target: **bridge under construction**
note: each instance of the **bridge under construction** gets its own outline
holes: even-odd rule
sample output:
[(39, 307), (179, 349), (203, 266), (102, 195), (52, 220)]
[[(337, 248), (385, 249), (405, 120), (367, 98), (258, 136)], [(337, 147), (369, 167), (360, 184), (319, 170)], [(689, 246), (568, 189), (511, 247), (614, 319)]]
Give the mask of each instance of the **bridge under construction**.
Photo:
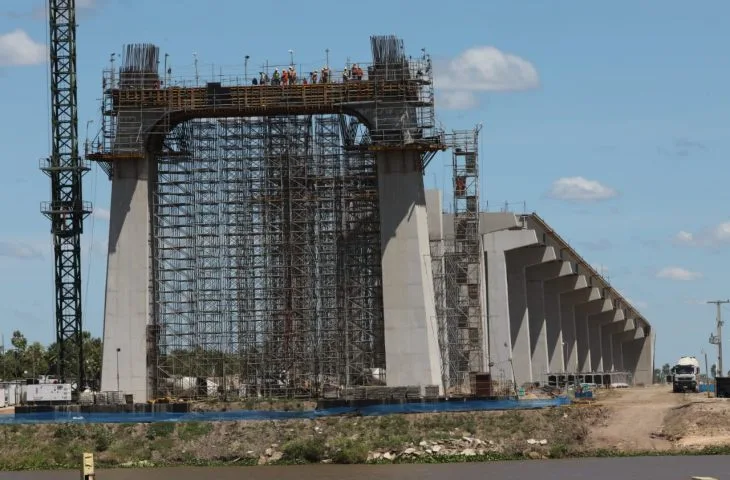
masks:
[[(292, 76), (294, 65), (275, 66), (252, 79), (220, 76), (201, 85), (199, 78), (175, 78), (169, 69), (159, 72), (159, 47), (145, 44), (127, 46), (121, 66), (104, 72), (102, 129), (86, 156), (102, 165), (112, 182), (111, 212), (104, 324), (102, 390), (132, 394), (137, 402), (162, 397), (256, 396), (342, 397), (364, 387), (410, 387), (431, 395), (474, 393), (476, 375), (498, 372), (510, 382), (536, 381), (550, 373), (627, 373), (636, 376), (652, 369), (653, 332), (644, 318), (580, 260), (570, 260), (563, 245), (556, 256), (544, 221), (514, 216), (514, 224), (480, 213), (478, 130), (444, 132), (436, 128), (432, 64), (427, 54), (409, 58), (400, 39), (389, 36), (371, 37), (372, 59), (338, 72), (326, 65), (319, 74)], [(551, 276), (571, 278), (580, 293), (572, 304), (592, 303), (580, 319), (588, 326), (590, 315), (604, 315), (590, 327), (576, 328), (577, 315), (551, 318), (546, 308), (513, 299), (527, 294), (518, 281), (532, 265), (553, 261), (540, 278), (546, 285)], [(437, 152), (451, 150), (454, 186), (452, 212), (444, 216), (439, 196), (424, 191), (423, 172)], [(542, 247), (543, 257), (526, 259), (505, 252), (534, 246)], [(493, 294), (501, 286), (499, 265), (517, 269), (503, 272), (505, 295)], [(523, 232), (537, 230), (545, 233), (531, 244)], [(512, 233), (493, 243), (501, 228)], [(571, 291), (562, 285), (555, 295)]]

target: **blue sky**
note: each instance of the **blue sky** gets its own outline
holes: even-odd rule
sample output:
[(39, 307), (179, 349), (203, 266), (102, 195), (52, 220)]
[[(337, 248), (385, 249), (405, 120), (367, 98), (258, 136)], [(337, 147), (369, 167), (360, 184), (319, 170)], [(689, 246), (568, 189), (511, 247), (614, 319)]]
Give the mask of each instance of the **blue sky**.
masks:
[[(242, 2), (238, 0), (78, 0), (78, 42), (79, 129), (83, 138), (87, 120), (94, 120), (92, 131), (99, 126), (100, 77), (112, 52), (120, 53), (125, 43), (148, 42), (159, 44), (176, 72), (191, 72), (196, 51), (203, 79), (213, 69), (240, 75), (247, 53), (252, 65), (287, 62), (291, 48), (298, 64), (320, 66), (329, 47), (331, 64), (370, 59), (368, 35), (393, 33), (401, 37), (414, 55), (424, 46), (437, 62), (437, 116), (447, 129), (470, 128), (482, 121), (482, 198), (493, 210), (508, 202), (515, 208), (538, 212), (589, 261), (604, 269), (613, 285), (630, 298), (657, 329), (657, 364), (706, 349), (712, 359), (716, 351), (706, 341), (714, 325), (714, 308), (704, 301), (730, 297), (727, 274), (730, 239), (730, 191), (727, 187), (730, 116), (730, 63), (727, 59), (729, 2), (707, 0), (693, 4), (677, 0), (593, 2), (575, 1), (390, 1)], [(48, 74), (44, 46), (47, 36), (42, 0), (3, 0), (0, 9), (0, 154), (4, 172), (0, 177), (0, 283), (0, 329), (8, 340), (13, 329), (21, 329), (33, 340), (48, 342), (54, 337), (52, 260), (48, 222), (39, 212), (39, 202), (51, 199), (49, 181), (38, 169), (38, 160), (50, 154)], [(86, 224), (83, 273), (86, 327), (96, 334), (101, 334), (110, 184), (96, 167), (86, 176), (85, 195), (99, 210)], [(448, 156), (434, 161), (425, 176), (430, 186), (449, 185)]]

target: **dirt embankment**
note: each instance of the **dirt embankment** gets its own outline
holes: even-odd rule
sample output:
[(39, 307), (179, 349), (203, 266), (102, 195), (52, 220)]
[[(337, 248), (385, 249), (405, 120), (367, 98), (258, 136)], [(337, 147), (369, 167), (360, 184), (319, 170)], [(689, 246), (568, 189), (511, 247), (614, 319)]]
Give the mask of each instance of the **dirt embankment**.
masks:
[(668, 388), (651, 387), (612, 391), (599, 391), (597, 401), (587, 404), (542, 410), (396, 415), (380, 417), (331, 417), (318, 420), (113, 424), (0, 425), (0, 470), (37, 468), (76, 467), (82, 452), (95, 451), (98, 466), (141, 465), (187, 465), (220, 463), (236, 465), (281, 462), (312, 462), (359, 463), (367, 461), (448, 461), (465, 457), (481, 460), (512, 458), (554, 458), (589, 454), (597, 451), (623, 453), (654, 451), (667, 452), (723, 445), (730, 451), (730, 402), (719, 399), (709, 399), (697, 394), (672, 394)]
[(671, 387), (657, 385), (644, 388), (636, 388), (612, 391), (599, 395), (597, 404), (605, 409), (606, 416), (599, 426), (591, 430), (589, 444), (598, 449), (607, 449), (625, 452), (642, 451), (669, 451), (700, 447), (730, 445), (730, 402), (724, 399), (707, 398), (705, 394), (676, 394), (671, 392)]

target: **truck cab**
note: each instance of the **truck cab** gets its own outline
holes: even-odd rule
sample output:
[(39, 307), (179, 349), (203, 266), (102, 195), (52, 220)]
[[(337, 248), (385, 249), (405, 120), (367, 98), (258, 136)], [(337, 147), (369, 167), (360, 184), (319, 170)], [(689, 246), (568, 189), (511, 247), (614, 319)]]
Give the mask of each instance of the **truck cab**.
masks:
[(671, 368), (672, 378), (673, 392), (676, 393), (688, 391), (699, 392), (699, 382), (700, 368), (699, 363), (695, 357), (681, 357), (675, 366)]

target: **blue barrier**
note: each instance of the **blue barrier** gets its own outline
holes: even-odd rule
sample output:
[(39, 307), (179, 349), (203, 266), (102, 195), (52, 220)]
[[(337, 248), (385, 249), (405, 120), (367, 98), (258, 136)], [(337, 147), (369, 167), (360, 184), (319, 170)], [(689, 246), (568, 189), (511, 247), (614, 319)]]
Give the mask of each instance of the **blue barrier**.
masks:
[(699, 387), (699, 391), (704, 393), (705, 392), (710, 392), (714, 393), (715, 391), (715, 385), (716, 384), (713, 383), (709, 384), (700, 384)]
[(560, 406), (570, 404), (568, 397), (558, 397), (553, 399), (535, 400), (478, 400), (459, 402), (411, 403), (372, 405), (361, 407), (341, 407), (309, 411), (262, 411), (246, 410), (214, 412), (172, 413), (101, 413), (55, 412), (31, 413), (19, 415), (0, 415), (0, 425), (7, 424), (89, 423), (141, 423), (164, 422), (217, 421), (314, 419), (324, 417), (348, 414), (367, 416), (380, 416), (390, 414), (456, 412), (502, 410), (535, 409)]

